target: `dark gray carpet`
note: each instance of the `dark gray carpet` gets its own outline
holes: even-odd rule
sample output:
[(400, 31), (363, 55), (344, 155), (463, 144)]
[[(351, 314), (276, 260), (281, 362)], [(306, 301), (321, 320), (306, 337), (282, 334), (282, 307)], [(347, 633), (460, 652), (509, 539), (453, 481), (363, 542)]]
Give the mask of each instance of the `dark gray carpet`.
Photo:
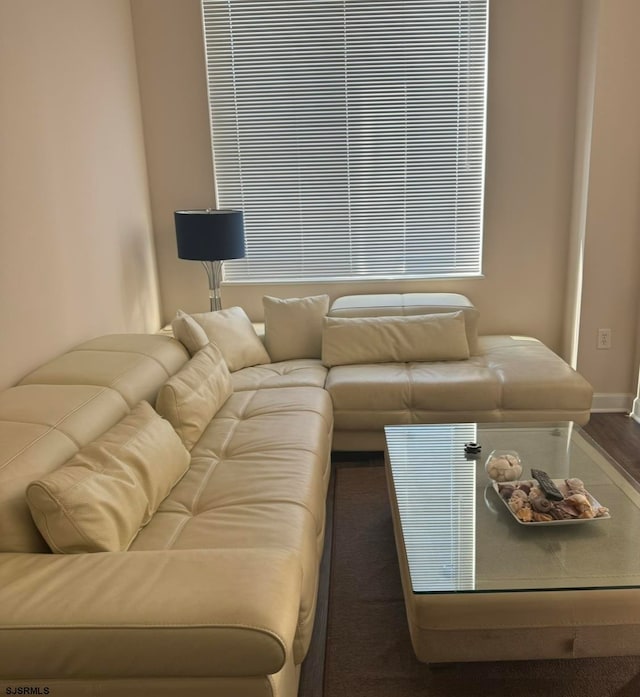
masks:
[(333, 546), (323, 697), (640, 697), (640, 657), (458, 664), (435, 668), (419, 663), (414, 657), (407, 628), (383, 466), (352, 466), (342, 462), (336, 469)]

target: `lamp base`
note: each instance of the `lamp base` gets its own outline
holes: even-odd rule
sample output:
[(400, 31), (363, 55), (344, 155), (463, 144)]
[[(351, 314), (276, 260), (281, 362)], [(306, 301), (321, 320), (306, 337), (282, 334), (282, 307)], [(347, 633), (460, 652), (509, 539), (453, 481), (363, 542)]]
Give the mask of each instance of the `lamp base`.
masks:
[(220, 284), (223, 274), (223, 261), (201, 261), (204, 267), (208, 278), (209, 288), (210, 310), (213, 311), (217, 311), (222, 309), (220, 293)]

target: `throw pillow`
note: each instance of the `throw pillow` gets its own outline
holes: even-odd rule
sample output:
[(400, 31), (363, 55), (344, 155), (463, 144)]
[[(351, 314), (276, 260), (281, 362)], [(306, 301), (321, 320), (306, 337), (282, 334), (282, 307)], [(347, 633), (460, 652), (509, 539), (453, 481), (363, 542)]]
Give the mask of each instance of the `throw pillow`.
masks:
[(478, 337), (478, 330), (479, 312), (465, 295), (454, 293), (431, 293), (371, 294), (342, 296), (333, 303), (329, 314), (333, 317), (358, 317), (391, 316), (425, 315), (463, 311), (465, 319), (465, 326), (470, 354), (475, 355), (479, 354)]
[(469, 349), (465, 329), (464, 316), (462, 312), (400, 317), (325, 318), (323, 336), (322, 359), (325, 366), (375, 363), (440, 361), (469, 359)]
[(213, 344), (209, 344), (200, 351), (177, 373), (168, 380), (159, 390), (156, 401), (156, 410), (171, 423), (187, 449), (191, 450), (217, 412), (233, 392), (229, 371), (220, 350)]
[(264, 364), (272, 362), (262, 342), (258, 336), (251, 322), (243, 309), (239, 307), (233, 307), (228, 309), (206, 313), (202, 313), (191, 315), (204, 330), (209, 340), (218, 346), (231, 372), (247, 367)]
[(162, 501), (187, 470), (190, 462), (189, 454), (169, 423), (158, 415), (147, 402), (140, 402), (126, 417), (96, 440), (80, 450), (59, 469), (28, 485), (26, 495), (33, 519), (52, 551), (58, 553), (76, 553), (126, 550), (142, 527), (147, 524)]
[(191, 316), (179, 309), (171, 325), (174, 337), (186, 347), (191, 357), (209, 343), (209, 339), (206, 333), (200, 324)]
[(310, 297), (281, 299), (267, 296), (263, 297), (265, 329), (265, 346), (272, 361), (281, 361), (304, 358), (321, 358), (323, 321), (329, 309), (329, 295), (319, 295)]

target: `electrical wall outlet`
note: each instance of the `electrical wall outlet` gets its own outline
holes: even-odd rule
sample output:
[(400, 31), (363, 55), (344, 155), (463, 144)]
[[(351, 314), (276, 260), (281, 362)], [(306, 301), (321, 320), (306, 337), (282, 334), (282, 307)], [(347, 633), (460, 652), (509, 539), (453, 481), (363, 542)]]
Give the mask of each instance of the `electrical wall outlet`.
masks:
[(606, 350), (611, 348), (612, 343), (611, 332), (611, 328), (599, 328), (597, 335), (597, 349), (602, 349)]

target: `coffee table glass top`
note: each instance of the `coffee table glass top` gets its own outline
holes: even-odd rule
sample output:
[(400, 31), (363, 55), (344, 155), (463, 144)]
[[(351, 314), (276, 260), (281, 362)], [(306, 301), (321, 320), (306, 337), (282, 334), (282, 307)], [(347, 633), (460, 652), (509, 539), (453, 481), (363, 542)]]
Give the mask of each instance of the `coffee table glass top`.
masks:
[[(567, 422), (554, 424), (462, 424), (385, 426), (387, 475), (390, 479), (391, 502), (399, 519), (414, 593), (486, 592), (640, 587), (640, 495), (637, 484), (579, 427)], [(526, 526), (518, 523), (497, 494), (484, 470), (485, 459), (493, 449), (517, 450), (523, 463), (522, 479), (531, 479), (531, 468), (546, 470), (553, 479), (580, 478), (589, 492), (610, 511), (610, 519), (596, 519), (573, 525)], [(478, 441), (483, 449), (478, 459), (472, 459), (464, 453), (464, 443)]]

